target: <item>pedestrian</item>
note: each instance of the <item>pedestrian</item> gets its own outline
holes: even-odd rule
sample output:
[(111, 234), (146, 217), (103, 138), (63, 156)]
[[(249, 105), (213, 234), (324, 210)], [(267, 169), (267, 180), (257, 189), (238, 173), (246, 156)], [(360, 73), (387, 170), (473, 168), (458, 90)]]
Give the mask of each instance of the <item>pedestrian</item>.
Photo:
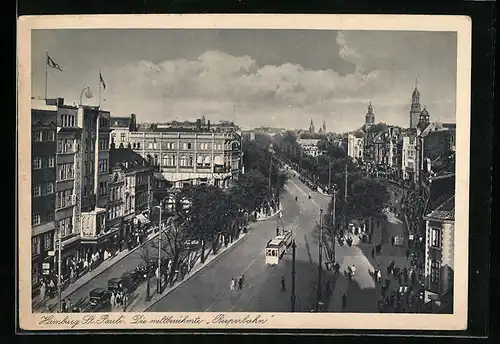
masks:
[(378, 270), (377, 273), (377, 283), (380, 282), (382, 276), (380, 270)]
[(342, 310), (344, 311), (346, 307), (347, 301), (347, 295), (344, 293), (343, 292), (342, 299)]
[(281, 291), (285, 291), (286, 289), (285, 281), (284, 277), (281, 277)]
[(407, 248), (405, 252), (406, 256), (407, 261), (408, 260), (410, 255), (410, 250)]
[(67, 303), (67, 310), (70, 314), (72, 311), (72, 303), (70, 298), (68, 298)]
[(126, 309), (126, 308), (128, 304), (128, 295), (126, 292), (123, 296), (123, 310), (125, 313)]
[(385, 298), (386, 294), (387, 287), (384, 283), (381, 288), (381, 292), (383, 298), (384, 296)]
[(393, 236), (391, 236), (391, 245), (394, 246), (395, 241), (395, 237)]
[(372, 254), (372, 259), (375, 259), (375, 247), (372, 247), (371, 256)]
[(112, 308), (115, 307), (115, 294), (116, 293), (112, 292), (110, 298), (110, 303)]
[(41, 301), (43, 301), (45, 297), (46, 289), (45, 282), (43, 281), (41, 282), (40, 291), (40, 297)]
[(61, 306), (61, 312), (64, 313), (66, 312), (66, 300), (63, 300)]
[(233, 291), (235, 290), (235, 280), (236, 279), (232, 278), (230, 284), (230, 290)]
[(243, 284), (243, 275), (241, 275), (238, 280), (238, 286), (240, 290), (242, 290)]

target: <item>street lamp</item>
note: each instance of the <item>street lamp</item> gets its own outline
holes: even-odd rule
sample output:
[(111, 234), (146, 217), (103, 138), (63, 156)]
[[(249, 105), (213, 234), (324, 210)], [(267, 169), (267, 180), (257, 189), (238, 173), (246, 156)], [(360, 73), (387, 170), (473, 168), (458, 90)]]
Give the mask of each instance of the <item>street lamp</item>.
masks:
[(90, 87), (88, 86), (83, 89), (82, 90), (80, 94), (80, 105), (83, 105), (83, 100), (82, 100), (84, 92), (87, 98), (91, 98), (92, 97), (92, 93)]
[(270, 153), (270, 159), (269, 176), (268, 190), (271, 194), (271, 189), (272, 185), (271, 184), (272, 166), (272, 162), (274, 151), (272, 143), (270, 143), (269, 146), (268, 150)]
[(158, 266), (157, 287), (157, 294), (161, 294), (161, 275), (162, 277), (161, 270), (161, 244), (162, 224), (162, 216), (163, 204), (163, 200), (160, 200), (159, 207), (159, 222), (158, 243)]

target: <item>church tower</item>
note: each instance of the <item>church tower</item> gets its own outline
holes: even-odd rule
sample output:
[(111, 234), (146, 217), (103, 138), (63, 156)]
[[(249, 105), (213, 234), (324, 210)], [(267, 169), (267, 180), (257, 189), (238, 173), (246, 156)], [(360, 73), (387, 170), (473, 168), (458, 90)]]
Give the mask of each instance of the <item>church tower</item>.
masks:
[(421, 110), (420, 99), (420, 94), (417, 88), (417, 82), (416, 82), (414, 91), (413, 92), (412, 96), (412, 100), (410, 112), (410, 128), (416, 128), (419, 122)]
[(368, 111), (366, 115), (365, 116), (365, 128), (368, 128), (374, 124), (375, 120), (375, 115), (373, 112), (373, 108), (371, 102), (370, 103), (368, 107)]
[(322, 125), (323, 129), (323, 133), (327, 134), (325, 133), (327, 132), (326, 123), (324, 119), (323, 123), (323, 127)]
[(420, 130), (424, 130), (430, 123), (430, 116), (426, 108), (424, 106), (424, 108), (420, 114), (419, 118), (418, 127)]
[(315, 128), (313, 122), (313, 121), (311, 118), (309, 130), (310, 133), (314, 133), (315, 132)]

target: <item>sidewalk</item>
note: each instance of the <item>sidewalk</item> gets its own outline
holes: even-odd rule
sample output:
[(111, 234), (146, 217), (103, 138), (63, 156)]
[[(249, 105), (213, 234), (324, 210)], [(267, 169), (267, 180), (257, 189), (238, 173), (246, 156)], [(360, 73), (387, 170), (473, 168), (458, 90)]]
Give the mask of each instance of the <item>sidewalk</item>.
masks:
[[(115, 256), (110, 259), (104, 261), (97, 267), (79, 278), (68, 286), (68, 287), (61, 291), (61, 300), (65, 299), (94, 278), (105, 271), (148, 242), (157, 236), (159, 234), (154, 232), (149, 234), (143, 244), (136, 247), (131, 250), (123, 250), (122, 252), (118, 252)], [(57, 295), (51, 299), (47, 297), (43, 300), (41, 300), (39, 295), (32, 300), (32, 312), (43, 312), (54, 308), (58, 303), (58, 299)]]
[[(176, 282), (171, 286), (165, 286), (162, 294), (156, 294), (156, 284), (157, 282), (155, 276), (151, 280), (151, 288), (150, 292), (153, 294), (148, 302), (146, 299), (146, 283), (143, 283), (131, 297), (126, 312), (144, 312), (185, 282), (195, 275), (205, 267), (229, 250), (234, 247), (248, 234), (241, 232), (239, 237), (235, 239), (232, 243), (229, 243), (227, 247), (223, 246), (218, 250), (216, 254), (208, 254), (204, 263), (201, 262), (201, 258), (198, 258), (197, 261), (191, 270), (185, 275), (184, 279)], [(274, 213), (267, 217), (259, 219), (261, 220), (270, 219), (280, 213), (283, 209), (280, 203), (280, 208)]]

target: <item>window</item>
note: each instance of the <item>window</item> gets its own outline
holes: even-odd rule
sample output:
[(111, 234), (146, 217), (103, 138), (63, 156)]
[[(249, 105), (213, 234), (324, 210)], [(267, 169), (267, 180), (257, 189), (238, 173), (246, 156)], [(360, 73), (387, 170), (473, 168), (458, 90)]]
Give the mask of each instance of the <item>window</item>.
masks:
[(107, 150), (109, 145), (108, 140), (106, 139), (99, 139), (99, 149), (102, 150)]
[(52, 194), (54, 191), (54, 184), (52, 182), (48, 182), (46, 185), (46, 194)]
[(32, 223), (33, 225), (37, 225), (41, 223), (40, 214), (36, 213), (32, 215)]
[(140, 149), (140, 142), (138, 142), (137, 145), (137, 149)]
[(433, 247), (440, 248), (440, 230), (438, 229), (432, 228), (431, 231), (431, 246)]
[(49, 156), (48, 158), (47, 156), (47, 165), (49, 168), (53, 168), (55, 164), (55, 160), (53, 156)]
[(46, 140), (49, 141), (55, 141), (55, 132), (51, 130), (47, 130), (49, 131), (46, 131)]
[(51, 249), (52, 247), (52, 241), (53, 239), (51, 233), (45, 233), (43, 236), (44, 246), (44, 250), (47, 251)]
[(99, 188), (98, 193), (99, 191), (99, 196), (105, 196), (107, 193), (107, 183), (105, 182), (100, 182), (99, 184)]
[(106, 159), (101, 159), (103, 160), (99, 160), (98, 167), (99, 169), (99, 173), (108, 173), (108, 160)]
[(182, 167), (187, 166), (188, 161), (186, 156), (181, 156), (180, 161), (180, 166)]
[(120, 136), (120, 138), (121, 142), (127, 141), (126, 140), (126, 134), (125, 133), (121, 133)]
[(42, 167), (42, 161), (40, 157), (35, 157), (33, 160), (33, 169), (41, 169)]
[(40, 131), (34, 131), (33, 134), (33, 141), (42, 141), (42, 132)]
[(36, 236), (32, 237), (32, 255), (36, 255), (40, 254), (40, 236)]
[(32, 191), (33, 197), (41, 196), (41, 186), (39, 185), (35, 185), (34, 187), (33, 185)]
[(65, 218), (58, 221), (57, 223), (57, 227), (59, 230), (61, 234), (62, 239), (63, 238), (72, 234), (73, 234), (72, 219), (71, 215), (70, 217)]
[(166, 145), (166, 149), (174, 150), (175, 148), (175, 143), (171, 142), (168, 142)]
[(148, 149), (153, 149), (153, 143), (151, 142), (149, 143), (148, 144)]
[(435, 260), (431, 261), (431, 266), (430, 279), (432, 284), (436, 284), (439, 282), (440, 270), (440, 263), (437, 261), (433, 261)]

